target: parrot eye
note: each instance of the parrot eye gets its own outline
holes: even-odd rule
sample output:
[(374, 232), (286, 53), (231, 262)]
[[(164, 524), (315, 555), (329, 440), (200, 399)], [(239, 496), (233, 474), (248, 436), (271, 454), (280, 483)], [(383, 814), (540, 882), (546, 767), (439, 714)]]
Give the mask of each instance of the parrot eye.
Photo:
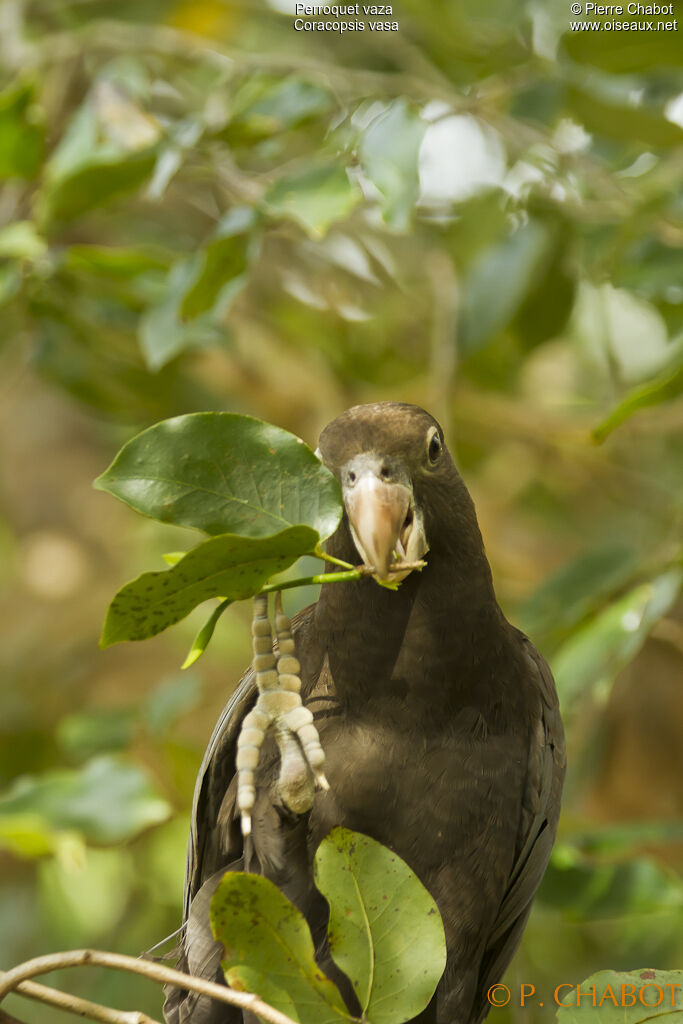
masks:
[(442, 443), (438, 431), (436, 427), (431, 427), (427, 437), (427, 453), (430, 464), (434, 465), (439, 459), (442, 453)]

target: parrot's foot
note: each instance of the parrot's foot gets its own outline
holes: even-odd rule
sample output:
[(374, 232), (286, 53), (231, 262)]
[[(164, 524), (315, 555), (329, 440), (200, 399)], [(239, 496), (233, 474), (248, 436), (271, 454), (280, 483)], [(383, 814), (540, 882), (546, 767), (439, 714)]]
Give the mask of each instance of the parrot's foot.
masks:
[(316, 786), (322, 789), (329, 789), (323, 770), (324, 754), (312, 713), (301, 702), (300, 666), (296, 656), (290, 621), (283, 612), (281, 594), (277, 591), (275, 601), (275, 621), (279, 652), (277, 663), (274, 655), (271, 625), (268, 616), (267, 595), (255, 596), (252, 624), (253, 664), (259, 693), (256, 705), (243, 721), (237, 744), (238, 802), (243, 836), (251, 833), (251, 815), (255, 799), (255, 775), (266, 732), (271, 728), (278, 744), (281, 764), (277, 785), (279, 797), (287, 808), (297, 814), (305, 813), (312, 805)]

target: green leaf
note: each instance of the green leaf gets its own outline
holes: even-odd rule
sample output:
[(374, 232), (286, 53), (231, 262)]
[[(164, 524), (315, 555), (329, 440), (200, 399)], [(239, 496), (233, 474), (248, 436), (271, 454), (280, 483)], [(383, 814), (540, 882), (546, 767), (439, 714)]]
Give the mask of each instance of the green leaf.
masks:
[(657, 908), (658, 914), (670, 914), (674, 921), (678, 920), (678, 928), (673, 927), (676, 934), (680, 933), (680, 916), (683, 909), (683, 886), (678, 876), (668, 868), (664, 868), (651, 859), (643, 857), (634, 857), (632, 849), (626, 856), (598, 860), (586, 857), (575, 846), (560, 842), (554, 848), (550, 865), (542, 883), (539, 895), (547, 905), (560, 909), (570, 921), (595, 921), (604, 924), (611, 919), (616, 926), (615, 935), (621, 940), (627, 927), (632, 931), (636, 949), (642, 939), (643, 925), (651, 919), (653, 908)]
[(199, 604), (214, 597), (223, 596), (232, 601), (248, 598), (257, 593), (269, 578), (287, 568), (302, 555), (313, 551), (319, 538), (317, 532), (306, 526), (295, 526), (270, 537), (258, 538), (224, 534), (211, 538), (192, 550), (174, 567), (166, 571), (145, 573), (122, 588), (115, 596), (108, 610), (100, 642), (102, 648), (123, 641), (138, 641), (154, 636), (182, 619)]
[(63, 255), (64, 264), (68, 269), (87, 273), (106, 279), (132, 279), (152, 271), (166, 270), (169, 262), (168, 254), (163, 250), (148, 246), (115, 246), (73, 245), (66, 250)]
[(132, 743), (136, 724), (134, 711), (130, 708), (107, 708), (105, 709), (92, 709), (74, 712), (60, 719), (56, 727), (56, 738), (61, 748), (74, 759), (84, 760), (106, 752), (124, 750)]
[(150, 826), (169, 818), (170, 806), (156, 791), (139, 768), (123, 758), (103, 755), (78, 770), (54, 770), (41, 775), (20, 777), (0, 798), (0, 820), (31, 816), (43, 826), (46, 836), (55, 831), (75, 830), (94, 842), (115, 843), (129, 839)]
[(11, 86), (0, 93), (0, 180), (13, 178), (32, 179), (38, 174), (44, 157), (45, 133), (42, 111), (36, 106), (33, 86), (30, 82)]
[[(578, 986), (568, 986), (559, 994), (562, 1004), (557, 1013), (558, 1024), (640, 1024), (645, 1021), (649, 1022), (662, 1018), (662, 1024), (683, 1024), (683, 971), (664, 971), (647, 968), (628, 972), (605, 970), (593, 974)], [(577, 995), (577, 987), (583, 995)]]
[(210, 917), (214, 937), (225, 946), (221, 964), (230, 985), (257, 992), (265, 1001), (306, 1024), (334, 1024), (351, 1019), (336, 987), (323, 973), (315, 962), (313, 941), (305, 919), (272, 882), (260, 876), (238, 872), (227, 872), (211, 900)]
[(595, 287), (583, 281), (579, 287), (571, 324), (571, 329), (589, 366), (593, 366), (606, 377), (615, 377), (626, 385), (634, 385), (666, 371), (683, 356), (683, 345), (670, 343), (665, 322), (657, 308), (642, 298), (622, 289), (617, 289), (607, 282)]
[(8, 303), (18, 295), (21, 289), (22, 281), (22, 272), (20, 267), (16, 262), (12, 262), (0, 267), (0, 308)]
[(569, 269), (569, 248), (572, 237), (570, 225), (561, 222), (551, 229), (552, 239), (524, 300), (515, 317), (514, 323), (522, 347), (526, 352), (548, 340), (559, 336), (567, 323), (574, 304), (576, 288), (575, 278)]
[[(597, 31), (568, 31), (562, 38), (562, 48), (577, 63), (591, 65), (616, 74), (635, 72), (642, 73), (646, 69), (653, 72), (655, 68), (668, 66), (680, 67), (683, 63), (680, 26), (677, 31), (657, 31), (652, 32), (627, 30), (607, 32)], [(625, 22), (652, 20), (656, 22), (671, 20), (665, 17), (657, 18), (630, 17), (625, 15), (618, 20)]]
[(296, 76), (291, 76), (284, 79), (252, 74), (232, 97), (230, 124), (224, 133), (230, 142), (237, 144), (264, 138), (281, 131), (294, 128), (306, 121), (329, 110), (334, 102), (332, 93), (318, 84)]
[(598, 614), (584, 626), (577, 630), (560, 649), (553, 661), (553, 670), (559, 694), (566, 707), (590, 688), (602, 690), (609, 686), (616, 675), (640, 650), (654, 624), (665, 615), (675, 602), (683, 581), (683, 569), (675, 567), (657, 577), (651, 582), (639, 585)]
[(109, 492), (142, 513), (163, 522), (193, 527), (211, 534), (232, 533), (255, 537), (269, 536), (290, 525), (305, 524), (315, 529), (323, 540), (332, 534), (338, 525), (343, 509), (339, 484), (310, 449), (295, 435), (259, 420), (238, 414), (205, 412), (172, 418), (148, 428), (125, 445), (106, 472), (95, 481), (95, 487)]
[[(296, 1022), (301, 1020), (294, 1002), (286, 990), (276, 985), (271, 976), (246, 964), (242, 964), (224, 971), (225, 977), (230, 987), (237, 991), (256, 993), (270, 1005), (284, 1013)], [(334, 1020), (338, 1022), (339, 1018), (335, 1016)]]
[(57, 857), (41, 864), (39, 868), (40, 876), (41, 904), (52, 926), (67, 945), (92, 944), (110, 935), (130, 908), (130, 899), (136, 885), (136, 874), (127, 849), (113, 849), (65, 850), (61, 848)]
[(468, 354), (481, 348), (507, 325), (520, 308), (525, 298), (535, 287), (540, 269), (548, 258), (553, 245), (552, 235), (543, 223), (537, 220), (531, 220), (503, 241), (483, 251), (476, 259), (466, 278), (458, 335), (459, 343), (464, 353)]
[(621, 424), (637, 412), (648, 407), (653, 407), (678, 397), (683, 389), (683, 363), (660, 374), (652, 380), (631, 390), (626, 395), (600, 424), (593, 429), (592, 436), (597, 443), (601, 443)]
[(662, 302), (673, 299), (672, 305), (683, 305), (683, 296), (680, 292), (680, 284), (683, 279), (683, 247), (675, 244), (664, 244), (658, 238), (650, 236), (635, 241), (626, 254), (615, 264), (613, 269), (615, 286), (629, 290), (651, 301)]
[(47, 184), (41, 196), (40, 213), (41, 219), (52, 224), (68, 222), (88, 212), (140, 187), (150, 174), (155, 162), (155, 153), (141, 152), (112, 157), (101, 156), (93, 159), (91, 163), (67, 177)]
[(602, 539), (598, 546), (588, 549), (550, 575), (517, 610), (517, 616), (523, 631), (534, 637), (542, 634), (552, 643), (565, 638), (567, 633), (589, 614), (596, 611), (620, 588), (632, 581), (637, 570), (637, 557), (634, 551), (623, 544)]
[[(122, 98), (116, 90), (103, 84), (90, 95), (75, 114), (47, 166), (44, 184), (40, 200), (40, 215), (42, 220), (55, 223), (67, 222), (139, 187), (150, 175), (156, 163), (158, 131), (151, 119), (145, 119), (136, 106)], [(134, 114), (143, 118), (145, 132), (130, 131), (126, 126), (134, 123)]]
[(0, 230), (0, 257), (7, 257), (17, 259), (35, 260), (45, 255), (47, 251), (47, 243), (37, 232), (32, 222), (24, 220), (10, 224)]
[(229, 336), (224, 326), (210, 315), (198, 315), (188, 321), (182, 319), (181, 308), (186, 291), (193, 288), (200, 270), (201, 256), (194, 255), (186, 259), (179, 261), (170, 269), (166, 279), (163, 298), (144, 313), (139, 322), (139, 336), (141, 350), (148, 368), (155, 372), (161, 369), (174, 358), (186, 350), (223, 344)]
[(161, 681), (146, 697), (141, 708), (142, 720), (147, 731), (156, 736), (168, 737), (174, 724), (181, 719), (198, 704), (201, 690), (198, 678), (189, 672), (185, 674), (175, 674)]
[[(594, 90), (574, 88), (568, 91), (570, 107), (578, 119), (588, 130), (613, 139), (626, 140), (655, 148), (665, 148), (683, 144), (683, 127), (667, 119), (662, 111), (642, 105), (634, 106), (610, 102), (607, 98), (603, 98)], [(595, 35), (603, 36), (602, 32)]]
[(253, 231), (256, 219), (254, 211), (246, 207), (237, 207), (222, 220), (212, 237), (200, 254), (199, 263), (193, 280), (181, 300), (180, 318), (192, 318), (211, 309), (217, 302), (223, 315), (228, 305), (245, 284), (247, 280), (247, 270), (255, 255), (256, 247)]
[(54, 828), (41, 816), (29, 813), (5, 814), (0, 809), (0, 849), (23, 859), (32, 859), (52, 855), (58, 855), (75, 848), (82, 851), (83, 845), (82, 840), (71, 830)]
[(233, 603), (230, 599), (226, 599), (215, 609), (207, 621), (197, 634), (194, 640), (186, 658), (181, 667), (184, 671), (192, 666), (204, 652), (212, 638), (217, 624), (224, 611)]
[(361, 161), (365, 171), (385, 198), (384, 219), (393, 227), (401, 231), (407, 230), (410, 224), (414, 204), (419, 195), (418, 157), (426, 125), (415, 108), (403, 98), (391, 103), (387, 110), (371, 123), (362, 136), (360, 148)]
[(41, 218), (51, 223), (63, 223), (74, 219), (140, 187), (150, 174), (155, 162), (155, 153), (141, 152), (122, 156), (93, 158), (92, 162), (69, 176), (46, 185), (41, 198), (40, 210)]
[(282, 178), (269, 189), (264, 198), (265, 211), (272, 216), (289, 218), (297, 222), (314, 238), (323, 237), (332, 224), (346, 218), (361, 198), (358, 188), (350, 182), (346, 169), (339, 161), (304, 170)]
[(172, 566), (176, 565), (185, 555), (187, 551), (177, 551), (175, 552), (167, 552), (162, 555), (163, 560), (167, 565)]
[(683, 821), (673, 820), (632, 820), (624, 823), (597, 825), (593, 824), (571, 828), (571, 845), (592, 857), (620, 859), (634, 856), (634, 851), (645, 846), (661, 846), (667, 843), (683, 841)]
[(314, 876), (316, 885), (330, 903), (329, 936), (330, 951), (335, 962), (350, 978), (364, 1013), (373, 1024), (400, 1024), (418, 1015), (429, 1003), (445, 967), (446, 953), (444, 929), (435, 901), (410, 868), (394, 853), (367, 836), (337, 826), (322, 842), (315, 855)]

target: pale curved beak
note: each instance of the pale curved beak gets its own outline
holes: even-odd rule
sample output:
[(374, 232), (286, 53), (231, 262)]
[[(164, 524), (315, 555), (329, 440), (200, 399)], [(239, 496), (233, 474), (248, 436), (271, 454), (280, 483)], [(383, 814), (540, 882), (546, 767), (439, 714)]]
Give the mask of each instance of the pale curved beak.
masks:
[(420, 560), (427, 549), (421, 517), (415, 510), (411, 488), (404, 481), (382, 479), (374, 466), (363, 465), (348, 473), (343, 483), (344, 500), (354, 543), (365, 564), (374, 568), (374, 575), (378, 580), (398, 582), (410, 571), (390, 572), (390, 566), (396, 562)]

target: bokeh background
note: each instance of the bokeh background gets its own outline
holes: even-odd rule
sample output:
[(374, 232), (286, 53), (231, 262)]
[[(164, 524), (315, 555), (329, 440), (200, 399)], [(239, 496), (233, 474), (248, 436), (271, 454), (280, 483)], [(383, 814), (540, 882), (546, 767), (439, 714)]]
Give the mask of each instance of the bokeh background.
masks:
[[(203, 612), (150, 642), (97, 650), (105, 607), (120, 584), (145, 569), (162, 568), (161, 554), (192, 545), (193, 535), (144, 520), (90, 485), (126, 439), (160, 418), (201, 409), (241, 411), (274, 421), (313, 443), (321, 426), (352, 403), (388, 398), (418, 402), (440, 418), (476, 502), (501, 605), (548, 657), (556, 675), (567, 725), (570, 765), (559, 841), (509, 981), (534, 983), (545, 1006), (492, 1011), (499, 1024), (550, 1022), (552, 989), (603, 968), (683, 967), (683, 617), (680, 604), (683, 467), (683, 42), (680, 32), (576, 32), (565, 0), (401, 0), (392, 11), (398, 32), (295, 32), (289, 0), (2, 0), (0, 7), (0, 389), (2, 393), (0, 507), (0, 965), (65, 947), (92, 946), (138, 954), (179, 924), (188, 815), (195, 773), (215, 718), (249, 659), (248, 607), (231, 608), (206, 655), (188, 673), (178, 671)], [(89, 971), (52, 980), (95, 999), (160, 1016), (160, 992), (137, 978)], [(23, 1021), (50, 1024), (64, 1015), (14, 998), (7, 1007)]]

